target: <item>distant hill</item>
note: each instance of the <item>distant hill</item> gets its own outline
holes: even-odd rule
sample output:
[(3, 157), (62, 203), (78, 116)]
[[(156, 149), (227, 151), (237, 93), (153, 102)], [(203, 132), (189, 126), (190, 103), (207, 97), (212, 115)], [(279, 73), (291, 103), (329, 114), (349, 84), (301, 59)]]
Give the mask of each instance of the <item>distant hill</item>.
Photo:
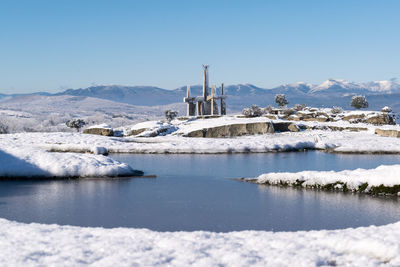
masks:
[[(379, 109), (386, 105), (391, 106), (394, 111), (400, 112), (400, 83), (393, 80), (387, 81), (376, 81), (364, 83), (358, 83), (337, 79), (329, 79), (318, 85), (302, 82), (281, 85), (277, 87), (268, 89), (261, 88), (251, 84), (245, 84), (229, 85), (225, 86), (225, 93), (229, 96), (227, 100), (229, 112), (236, 112), (252, 104), (256, 104), (261, 106), (274, 105), (274, 96), (277, 94), (285, 94), (291, 105), (298, 103), (321, 107), (341, 106), (345, 108), (350, 108), (349, 103), (352, 96), (358, 94), (366, 95), (370, 105), (370, 109)], [(186, 96), (186, 85), (173, 90), (168, 90), (157, 87), (147, 86), (137, 86), (104, 85), (78, 89), (70, 89), (56, 94), (44, 93), (39, 93), (19, 95), (0, 95), (0, 103), (6, 98), (10, 98), (33, 95), (48, 96), (76, 96), (96, 98), (138, 106), (161, 106), (176, 103), (182, 103), (182, 99)], [(191, 85), (191, 96), (202, 95), (202, 85)], [(216, 93), (220, 92), (219, 86)]]
[(177, 94), (173, 91), (149, 86), (126, 86), (112, 85), (110, 86), (94, 86), (83, 89), (71, 89), (55, 94), (56, 95), (64, 95), (83, 96), (99, 98), (119, 102), (130, 104), (146, 106), (162, 105), (179, 102), (178, 99), (184, 96)]

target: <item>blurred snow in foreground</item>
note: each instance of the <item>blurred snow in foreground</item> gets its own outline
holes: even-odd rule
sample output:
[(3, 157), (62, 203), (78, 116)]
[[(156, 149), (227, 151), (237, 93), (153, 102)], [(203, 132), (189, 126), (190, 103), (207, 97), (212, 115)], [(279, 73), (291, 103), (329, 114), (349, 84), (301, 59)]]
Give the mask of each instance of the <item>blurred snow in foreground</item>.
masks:
[(400, 222), (379, 227), (373, 226), (354, 229), (290, 232), (242, 231), (238, 232), (220, 233), (198, 231), (192, 232), (159, 232), (143, 229), (116, 228), (112, 229), (78, 227), (68, 226), (36, 224), (26, 224), (0, 219), (0, 266), (81, 266), (85, 265), (104, 266), (267, 266), (374, 266), (382, 265), (389, 266), (400, 266)]

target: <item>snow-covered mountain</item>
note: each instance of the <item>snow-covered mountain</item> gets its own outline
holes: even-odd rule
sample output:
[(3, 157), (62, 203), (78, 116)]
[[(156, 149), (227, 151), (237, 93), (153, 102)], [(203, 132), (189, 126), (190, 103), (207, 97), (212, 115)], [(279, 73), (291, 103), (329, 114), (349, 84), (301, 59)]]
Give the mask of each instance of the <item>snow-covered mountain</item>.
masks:
[(313, 87), (313, 85), (308, 83), (302, 82), (296, 82), (298, 83), (290, 84), (286, 84), (276, 87), (270, 90), (277, 93), (290, 94), (306, 94), (310, 92), (310, 91)]
[[(245, 97), (258, 96), (282, 93), (290, 95), (307, 96), (316, 96), (320, 95), (343, 96), (358, 94), (400, 93), (400, 83), (393, 81), (376, 81), (364, 83), (349, 82), (341, 79), (329, 79), (319, 84), (315, 85), (310, 83), (300, 82), (292, 84), (286, 84), (270, 89), (264, 89), (248, 83), (244, 84), (230, 85), (225, 86), (225, 94), (233, 96), (241, 96)], [(168, 90), (156, 87), (146, 86), (126, 86), (112, 85), (110, 86), (95, 86), (83, 89), (70, 89), (55, 95), (63, 95), (86, 96), (95, 97), (115, 101), (137, 105), (145, 105), (149, 106), (156, 105), (163, 105), (171, 103), (180, 102), (186, 94), (186, 85), (173, 90)], [(201, 85), (191, 85), (191, 95), (202, 95), (202, 89)], [(220, 93), (220, 87), (217, 87), (217, 92)]]
[[(282, 85), (271, 89), (264, 89), (251, 84), (225, 85), (225, 93), (229, 96), (227, 100), (228, 106), (228, 112), (237, 112), (253, 103), (261, 106), (274, 105), (274, 95), (279, 94), (285, 94), (291, 105), (298, 103), (322, 107), (330, 107), (334, 105), (349, 107), (349, 103), (352, 96), (358, 94), (366, 95), (371, 109), (379, 109), (387, 105), (400, 112), (400, 83), (394, 80), (386, 81), (377, 81), (362, 83), (358, 83), (337, 79), (329, 79), (317, 85), (303, 82)], [(97, 106), (100, 111), (102, 107), (119, 106), (129, 113), (162, 115), (161, 109), (150, 109), (149, 113), (137, 108), (133, 110), (132, 106), (163, 107), (170, 104), (181, 109), (181, 114), (185, 113), (184, 105), (181, 100), (186, 96), (186, 86), (171, 90), (148, 86), (135, 86), (107, 85), (103, 86), (94, 86), (82, 89), (70, 89), (56, 94), (44, 93), (37, 93), (21, 95), (0, 95), (0, 106), (4, 107), (1, 103), (7, 103), (6, 107), (19, 107), (22, 111), (25, 104), (34, 109), (52, 109), (54, 105), (67, 108), (80, 109), (84, 106), (86, 111), (88, 106)], [(202, 95), (202, 85), (191, 85), (191, 96)], [(83, 105), (70, 105), (74, 101)], [(98, 100), (112, 101), (106, 103)], [(85, 101), (95, 104), (84, 104)], [(36, 107), (29, 104), (34, 102)], [(219, 86), (216, 93), (220, 92)], [(27, 102), (23, 99), (31, 99)], [(128, 106), (121, 105), (126, 103)], [(37, 98), (28, 98), (34, 96)]]
[(363, 84), (359, 84), (342, 80), (329, 79), (324, 82), (318, 85), (314, 86), (311, 87), (308, 93), (312, 94), (321, 93), (325, 93), (325, 94), (329, 93), (344, 94), (354, 92), (352, 93), (357, 92), (364, 89), (362, 85)]
[(328, 79), (328, 80), (318, 85), (311, 86), (308, 94), (321, 94), (319, 93), (327, 94), (352, 94), (361, 93), (365, 94), (380, 93), (400, 93), (400, 83), (393, 81), (375, 81), (363, 83), (348, 82), (348, 81), (337, 79)]
[(400, 83), (393, 81), (375, 81), (371, 82), (368, 82), (363, 85), (365, 86), (363, 87), (368, 88), (369, 91), (377, 93), (399, 93), (400, 91)]
[[(174, 91), (162, 89), (157, 87), (147, 86), (130, 86), (111, 85), (107, 86), (94, 86), (83, 89), (70, 89), (63, 92), (58, 93), (55, 95), (62, 95), (85, 96), (98, 98), (125, 103), (144, 106), (163, 105), (178, 102), (178, 96)], [(180, 94), (179, 98), (183, 98)]]
[[(251, 84), (245, 84), (229, 85), (225, 86), (225, 94), (232, 96), (243, 97), (259, 97), (268, 96), (281, 93), (294, 97), (330, 96), (337, 97), (350, 96), (356, 94), (363, 94), (367, 95), (400, 93), (400, 83), (392, 80), (388, 81), (375, 81), (363, 83), (358, 83), (337, 79), (329, 79), (319, 84), (315, 85), (310, 83), (300, 82), (292, 84), (285, 84), (274, 88), (268, 89), (261, 88)], [(135, 105), (147, 106), (164, 105), (173, 103), (182, 102), (182, 98), (186, 95), (186, 85), (173, 90), (168, 90), (156, 87), (148, 86), (132, 86), (110, 85), (104, 85), (102, 86), (96, 86), (80, 89), (71, 89), (55, 94), (46, 93), (18, 94), (8, 95), (4, 94), (0, 94), (0, 99), (32, 95), (49, 96), (53, 95), (58, 96), (65, 95), (80, 96), (84, 96), (97, 98)], [(191, 95), (202, 95), (202, 89), (201, 85), (191, 85)], [(220, 87), (217, 87), (217, 92), (220, 93)]]

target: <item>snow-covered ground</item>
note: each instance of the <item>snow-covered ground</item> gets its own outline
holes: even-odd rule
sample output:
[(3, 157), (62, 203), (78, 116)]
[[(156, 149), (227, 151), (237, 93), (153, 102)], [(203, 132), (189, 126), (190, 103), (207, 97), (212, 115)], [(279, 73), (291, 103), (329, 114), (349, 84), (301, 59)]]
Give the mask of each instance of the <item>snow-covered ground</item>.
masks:
[[(287, 172), (276, 172), (263, 174), (255, 178), (250, 178), (247, 180), (261, 184), (266, 184), (279, 185), (283, 184), (307, 187), (322, 187), (332, 185), (335, 189), (342, 190), (346, 187), (346, 190), (368, 192), (375, 187), (383, 186), (386, 187), (391, 187), (400, 185), (400, 165), (392, 165), (388, 166), (382, 165), (374, 169), (362, 169), (337, 171), (305, 171), (293, 173)], [(397, 193), (400, 197), (400, 192), (392, 192)]]
[(0, 265), (5, 266), (81, 266), (85, 265), (104, 266), (269, 266), (400, 266), (400, 222), (379, 227), (373, 226), (360, 228), (329, 231), (287, 232), (246, 231), (223, 233), (197, 231), (193, 232), (159, 232), (141, 229), (117, 228), (113, 229), (93, 228), (37, 224), (26, 224), (0, 219)]
[(89, 177), (122, 176), (135, 175), (136, 173), (129, 165), (117, 161), (105, 156), (101, 155), (107, 152), (106, 148), (93, 145), (88, 148), (88, 153), (59, 153), (50, 152), (34, 144), (39, 138), (40, 134), (18, 134), (19, 138), (13, 135), (0, 135), (0, 177), (15, 178), (46, 178)]
[[(364, 125), (368, 131), (358, 132), (343, 131), (309, 130), (298, 132), (288, 132), (229, 138), (198, 138), (182, 137), (186, 133), (204, 128), (241, 123), (270, 122), (270, 119), (264, 117), (250, 118), (223, 117), (215, 119), (191, 119), (184, 121), (175, 120), (170, 124), (153, 121), (142, 123), (125, 129), (125, 131), (146, 128), (150, 129), (141, 134), (148, 135), (164, 128), (164, 135), (151, 138), (135, 137), (109, 137), (77, 133), (28, 133), (0, 134), (0, 151), (2, 155), (0, 160), (5, 163), (0, 165), (0, 176), (43, 176), (54, 177), (77, 176), (105, 176), (126, 175), (133, 171), (130, 167), (104, 156), (92, 154), (119, 153), (245, 153), (254, 152), (259, 153), (292, 151), (308, 149), (321, 149), (335, 152), (354, 153), (400, 153), (400, 138), (388, 137), (381, 137), (373, 133), (376, 126)], [(345, 127), (352, 124), (345, 122), (332, 122), (328, 123), (314, 122), (303, 122), (308, 125), (340, 125)], [(386, 126), (386, 128), (397, 129), (398, 125)], [(53, 153), (55, 152), (76, 152), (74, 153)], [(25, 167), (18, 168), (23, 163)]]
[[(109, 137), (77, 133), (29, 133), (7, 134), (0, 135), (0, 176), (46, 176), (50, 177), (75, 176), (104, 176), (127, 175), (132, 169), (126, 165), (99, 154), (103, 154), (107, 151), (111, 153), (235, 153), (246, 153), (253, 152), (257, 153), (291, 151), (307, 149), (326, 149), (336, 152), (379, 153), (400, 153), (400, 139), (392, 137), (381, 137), (368, 132), (303, 131), (295, 133), (290, 132), (252, 136), (246, 136), (234, 138), (192, 138), (168, 135), (151, 138), (117, 137)], [(69, 153), (54, 153), (56, 152), (71, 152)]]
[(8, 133), (25, 132), (62, 132), (75, 131), (66, 126), (66, 122), (71, 119), (77, 118), (82, 119), (89, 125), (104, 123), (109, 124), (114, 127), (131, 124), (151, 119), (159, 119), (163, 117), (164, 110), (169, 109), (173, 109), (184, 110), (184, 103), (180, 103), (160, 106), (137, 106), (91, 97), (66, 95), (54, 96), (30, 95), (0, 100), (0, 126), (6, 127)]
[[(35, 265), (74, 266), (84, 265), (107, 266), (113, 265), (124, 266), (140, 265), (149, 266), (185, 266), (189, 265), (204, 266), (224, 265), (235, 266), (285, 266), (289, 265), (304, 266), (324, 266), (343, 265), (374, 266), (379, 265), (400, 266), (400, 222), (384, 226), (330, 231), (284, 232), (247, 231), (224, 233), (202, 232), (159, 232), (142, 229), (130, 229), (124, 228), (108, 229), (36, 224), (26, 224), (0, 219), (0, 265), (15, 266)], [(327, 149), (339, 152), (388, 153), (400, 153), (400, 138), (376, 136), (373, 132), (373, 126), (368, 126), (368, 132), (339, 132), (318, 130), (269, 134), (231, 138), (187, 138), (179, 135), (188, 131), (210, 125), (217, 126), (229, 123), (238, 123), (236, 119), (224, 118), (225, 121), (202, 120), (181, 122), (174, 122), (172, 126), (178, 129), (171, 134), (152, 138), (122, 137), (109, 137), (76, 133), (21, 133), (0, 135), (0, 176), (43, 176), (48, 177), (129, 175), (133, 170), (127, 165), (98, 154), (106, 152), (145, 153), (227, 153), (287, 151), (306, 149)], [(338, 172), (304, 172), (287, 174), (285, 179), (304, 180), (304, 184), (316, 182), (335, 183), (339, 178), (355, 189), (367, 182), (369, 186), (383, 184), (392, 185), (399, 184), (400, 165), (378, 167), (372, 170), (358, 170)], [(258, 179), (281, 179), (279, 174), (268, 174)], [(166, 125), (149, 122), (142, 124), (156, 128)], [(270, 119), (258, 118), (250, 121), (265, 121)], [(64, 153), (49, 151), (66, 151)], [(316, 122), (304, 122), (310, 124)]]
[[(53, 153), (40, 149), (26, 147), (12, 146), (1, 147), (0, 152), (0, 177), (15, 178), (51, 178), (86, 177), (123, 176), (134, 175), (135, 171), (128, 165), (117, 161), (102, 155), (75, 153)], [(93, 147), (93, 153), (103, 152), (105, 150), (100, 147)]]
[(337, 152), (380, 153), (400, 153), (400, 138), (388, 137), (382, 137), (369, 132), (348, 132), (313, 130), (314, 131), (291, 132), (238, 137), (234, 138), (192, 138), (173, 135), (161, 136), (150, 138), (122, 137), (109, 137), (77, 133), (28, 133), (8, 134), (0, 135), (0, 149), (7, 147), (11, 144), (26, 147), (31, 147), (57, 151), (65, 151), (88, 152), (92, 151), (94, 147), (104, 147), (111, 153), (234, 153), (288, 151), (307, 149), (327, 149)]

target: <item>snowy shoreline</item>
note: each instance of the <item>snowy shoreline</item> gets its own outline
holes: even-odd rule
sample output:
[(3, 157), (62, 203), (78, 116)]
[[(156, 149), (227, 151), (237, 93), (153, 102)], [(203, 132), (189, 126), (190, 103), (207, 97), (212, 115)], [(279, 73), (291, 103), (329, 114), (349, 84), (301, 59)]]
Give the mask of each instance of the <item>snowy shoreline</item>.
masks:
[(142, 266), (215, 266), (219, 265), (238, 266), (291, 266), (295, 260), (297, 266), (333, 266), (340, 265), (375, 266), (379, 265), (392, 266), (400, 266), (400, 222), (381, 226), (374, 226), (336, 230), (303, 231), (293, 232), (243, 231), (220, 233), (202, 231), (186, 232), (159, 232), (146, 229), (124, 228), (115, 228), (111, 229), (39, 224), (35, 223), (28, 224), (0, 219), (0, 265), (9, 266), (37, 266), (41, 265), (70, 266), (95, 265), (108, 266), (114, 265), (123, 266), (137, 265)]
[(0, 176), (5, 177), (39, 176), (52, 177), (125, 176), (134, 175), (133, 169), (125, 164), (116, 161), (102, 155), (109, 153), (148, 153), (171, 154), (223, 154), (246, 153), (267, 153), (318, 150), (331, 153), (384, 154), (400, 154), (400, 138), (378, 136), (370, 132), (341, 132), (317, 130), (297, 132), (288, 132), (237, 137), (233, 138), (196, 138), (177, 136), (160, 136), (148, 138), (142, 137), (110, 137), (78, 133), (28, 133), (6, 134), (0, 135)]
[(262, 174), (255, 178), (241, 178), (236, 180), (260, 184), (272, 185), (279, 186), (286, 186), (334, 191), (352, 192), (359, 193), (365, 193), (375, 195), (388, 195), (400, 197), (400, 165), (381, 165), (374, 169), (361, 169), (337, 171), (313, 171), (291, 172), (274, 172)]

